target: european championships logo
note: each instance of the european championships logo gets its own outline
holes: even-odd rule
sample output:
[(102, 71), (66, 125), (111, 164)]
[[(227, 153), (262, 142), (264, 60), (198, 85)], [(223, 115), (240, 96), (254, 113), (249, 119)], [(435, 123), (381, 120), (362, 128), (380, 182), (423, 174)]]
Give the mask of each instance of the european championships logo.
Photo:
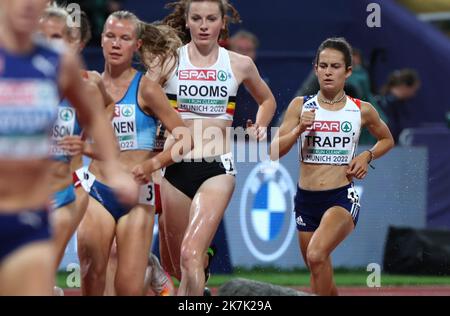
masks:
[(240, 208), (240, 221), (241, 229), (245, 243), (253, 256), (262, 261), (267, 262), (271, 262), (281, 257), (287, 250), (294, 236), (296, 227), (293, 211), (293, 200), (296, 190), (295, 185), (286, 169), (279, 162), (261, 162), (251, 171), (245, 182), (241, 197)]

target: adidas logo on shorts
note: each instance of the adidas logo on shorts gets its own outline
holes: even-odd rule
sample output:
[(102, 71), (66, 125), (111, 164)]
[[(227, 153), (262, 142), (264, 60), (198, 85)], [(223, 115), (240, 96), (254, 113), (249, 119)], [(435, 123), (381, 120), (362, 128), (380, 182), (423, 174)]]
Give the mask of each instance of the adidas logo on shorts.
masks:
[(303, 220), (301, 216), (298, 216), (296, 219), (297, 224), (300, 226), (306, 226), (306, 225)]

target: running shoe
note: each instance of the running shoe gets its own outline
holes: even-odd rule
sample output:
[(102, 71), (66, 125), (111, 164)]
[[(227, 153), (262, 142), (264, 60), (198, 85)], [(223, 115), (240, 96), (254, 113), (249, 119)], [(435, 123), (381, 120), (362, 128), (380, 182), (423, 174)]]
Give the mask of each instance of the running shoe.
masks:
[(148, 263), (146, 274), (146, 282), (150, 287), (156, 296), (174, 296), (175, 292), (175, 288), (171, 278), (168, 274), (162, 267), (157, 257), (152, 253), (149, 258)]

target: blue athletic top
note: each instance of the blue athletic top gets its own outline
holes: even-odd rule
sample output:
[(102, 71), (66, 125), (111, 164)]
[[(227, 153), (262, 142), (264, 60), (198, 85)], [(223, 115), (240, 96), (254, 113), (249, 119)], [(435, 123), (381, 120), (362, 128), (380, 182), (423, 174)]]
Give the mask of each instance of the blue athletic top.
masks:
[(61, 101), (58, 107), (58, 114), (52, 130), (52, 138), (51, 155), (54, 160), (69, 162), (71, 158), (71, 156), (64, 152), (57, 144), (60, 141), (66, 136), (78, 136), (82, 134), (82, 129), (77, 119), (76, 111), (66, 98), (62, 101)]
[(48, 45), (35, 41), (35, 46), (30, 53), (20, 55), (12, 54), (0, 47), (0, 159), (29, 160), (48, 158), (50, 150), (50, 138), (52, 127), (56, 117), (59, 100), (58, 78), (61, 56), (61, 52)]
[(157, 125), (157, 119), (154, 117), (143, 112), (138, 103), (138, 91), (143, 72), (137, 72), (130, 85), (123, 99), (116, 104), (114, 113), (113, 124), (114, 130), (119, 143), (121, 151), (136, 150), (142, 150), (153, 151), (155, 144)]

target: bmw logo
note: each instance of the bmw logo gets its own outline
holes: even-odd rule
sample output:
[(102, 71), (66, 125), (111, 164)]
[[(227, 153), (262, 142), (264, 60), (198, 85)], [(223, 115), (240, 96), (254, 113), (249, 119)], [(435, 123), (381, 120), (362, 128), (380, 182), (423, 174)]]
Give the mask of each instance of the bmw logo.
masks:
[(293, 212), (293, 198), (295, 194), (296, 188), (288, 172), (280, 163), (267, 161), (258, 164), (250, 173), (245, 183), (241, 197), (240, 208), (240, 224), (245, 243), (253, 255), (260, 260), (266, 262), (271, 262), (277, 259), (283, 255), (289, 246), (295, 234), (295, 220)]

